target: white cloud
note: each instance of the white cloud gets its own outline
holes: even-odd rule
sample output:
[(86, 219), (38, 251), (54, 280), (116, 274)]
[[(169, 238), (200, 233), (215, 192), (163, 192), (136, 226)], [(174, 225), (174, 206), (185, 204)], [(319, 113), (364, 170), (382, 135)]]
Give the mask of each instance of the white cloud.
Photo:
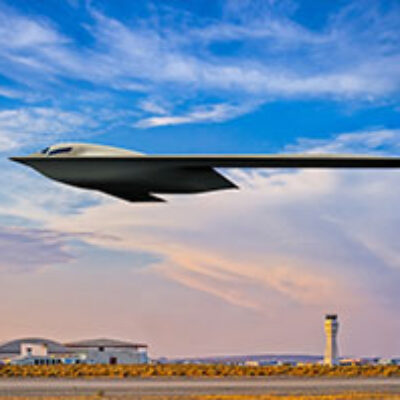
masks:
[(68, 237), (57, 232), (53, 232), (46, 230), (9, 227), (0, 227), (0, 249), (2, 256), (0, 262), (0, 270), (14, 273), (27, 272), (31, 272), (47, 266), (51, 266), (55, 264), (68, 262), (73, 260), (73, 257), (68, 250)]
[(135, 124), (136, 127), (141, 128), (147, 128), (163, 126), (176, 125), (195, 123), (216, 122), (220, 122), (235, 118), (240, 115), (247, 113), (251, 109), (255, 109), (255, 105), (251, 106), (247, 105), (243, 106), (237, 106), (229, 104), (213, 104), (215, 105), (198, 107), (183, 115), (171, 116), (173, 115), (157, 116), (151, 117), (140, 120)]
[[(176, 101), (180, 93), (185, 93), (185, 98), (196, 98), (199, 93), (217, 94), (225, 98), (221, 103), (229, 103), (233, 95), (245, 104), (250, 97), (259, 102), (280, 98), (299, 98), (310, 97), (374, 101), (399, 91), (400, 73), (397, 67), (400, 56), (398, 42), (396, 9), (378, 13), (374, 6), (358, 11), (361, 22), (353, 23), (351, 6), (331, 17), (325, 27), (318, 31), (312, 31), (290, 19), (290, 15), (274, 13), (274, 6), (251, 13), (242, 12), (246, 17), (235, 19), (228, 15), (220, 21), (199, 21), (192, 15), (192, 20), (172, 25), (166, 29), (150, 24), (125, 24), (90, 8), (92, 22), (85, 26), (95, 42), (91, 47), (81, 48), (71, 39), (59, 33), (56, 27), (44, 19), (24, 16), (4, 9), (0, 10), (6, 33), (0, 43), (0, 54), (3, 59), (0, 69), (8, 77), (34, 86), (38, 83), (60, 84), (64, 78), (84, 80), (113, 89), (144, 92), (156, 97)], [(243, 50), (224, 56), (212, 51), (212, 44), (225, 43), (228, 47), (233, 39), (242, 43)], [(166, 112), (161, 104), (144, 102), (138, 107), (147, 112), (162, 115)], [(182, 117), (172, 116), (166, 123), (180, 123)], [(18, 30), (7, 29), (9, 25), (17, 26)]]
[(0, 151), (6, 151), (20, 147), (47, 142), (51, 142), (58, 139), (67, 133), (76, 137), (81, 132), (89, 133), (99, 124), (90, 116), (78, 112), (42, 107), (24, 107), (24, 108), (4, 110), (0, 110)]
[[(115, 76), (143, 80), (155, 83), (193, 85), (200, 89), (249, 93), (265, 96), (287, 97), (310, 96), (360, 97), (366, 99), (370, 96), (380, 96), (399, 90), (400, 74), (393, 66), (399, 56), (398, 49), (387, 55), (377, 38), (383, 35), (377, 21), (372, 28), (375, 36), (370, 38), (369, 50), (366, 54), (364, 39), (358, 43), (359, 32), (353, 32), (348, 27), (348, 21), (342, 19), (322, 33), (314, 33), (292, 22), (270, 14), (266, 19), (258, 18), (255, 22), (246, 20), (244, 25), (212, 23), (202, 29), (185, 27), (185, 35), (178, 31), (170, 31), (164, 36), (155, 30), (139, 28), (130, 28), (117, 21), (95, 12), (97, 24), (93, 34), (104, 47), (108, 53), (106, 58), (112, 65), (117, 59), (119, 64), (114, 66)], [(186, 51), (196, 44), (196, 35), (208, 41), (230, 40), (232, 35), (236, 39), (243, 40), (253, 37), (266, 39), (265, 46), (267, 53), (258, 50), (250, 59), (239, 54), (226, 60), (206, 50)], [(304, 46), (304, 62), (298, 63), (299, 58), (290, 56), (287, 44)], [(357, 56), (355, 63), (351, 55), (356, 50), (365, 56)], [(281, 45), (285, 46), (285, 51), (281, 59), (282, 50)], [(393, 21), (386, 29), (394, 28)], [(312, 44), (312, 52), (307, 51)], [(337, 31), (341, 31), (339, 39)]]
[[(387, 56), (381, 55), (374, 62), (369, 57), (354, 64), (326, 65), (322, 68), (318, 66), (321, 61), (311, 60), (306, 56), (309, 64), (285, 63), (277, 56), (260, 54), (248, 60), (239, 56), (226, 62), (223, 58), (209, 54), (196, 55), (191, 52), (185, 53), (184, 49), (190, 45), (190, 30), (183, 48), (179, 48), (180, 41), (175, 42), (168, 37), (164, 38), (156, 31), (130, 28), (117, 21), (95, 12), (97, 24), (93, 33), (99, 42), (106, 48), (107, 54), (105, 60), (114, 65), (113, 76), (128, 79), (140, 79), (157, 84), (166, 84), (193, 85), (199, 89), (249, 93), (264, 96), (272, 95), (277, 97), (318, 96), (361, 97), (367, 100), (368, 96), (379, 96), (399, 89), (400, 74), (390, 66), (396, 63), (396, 55)], [(336, 37), (330, 38), (328, 44), (324, 43), (328, 40), (324, 33), (320, 40), (315, 42), (323, 47), (318, 49), (318, 53), (328, 56), (336, 42)], [(293, 37), (307, 36), (292, 34)]]
[(21, 97), (21, 93), (20, 93), (17, 91), (16, 90), (5, 87), (0, 86), (0, 97), (14, 98), (18, 98)]
[(3, 50), (8, 49), (16, 50), (31, 49), (37, 46), (42, 46), (55, 45), (65, 43), (67, 39), (61, 35), (52, 27), (48, 23), (41, 20), (37, 20), (14, 13), (10, 9), (6, 10), (3, 7), (0, 11), (0, 46)]
[(139, 108), (144, 111), (152, 114), (163, 115), (167, 114), (168, 110), (162, 105), (157, 102), (150, 100), (144, 100), (139, 103)]
[(382, 153), (398, 155), (400, 148), (400, 130), (396, 129), (377, 129), (367, 131), (344, 133), (337, 135), (334, 139), (311, 139), (301, 138), (293, 145), (286, 146), (285, 150), (292, 152), (332, 153), (357, 153), (361, 154)]

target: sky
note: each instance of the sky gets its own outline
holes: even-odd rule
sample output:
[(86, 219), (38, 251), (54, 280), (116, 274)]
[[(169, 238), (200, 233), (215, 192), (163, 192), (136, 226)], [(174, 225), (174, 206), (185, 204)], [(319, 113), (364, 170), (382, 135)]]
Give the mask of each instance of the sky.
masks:
[(322, 354), (324, 346), (323, 320), (325, 313), (339, 313), (339, 346), (341, 354), (351, 356), (400, 356), (400, 174), (394, 170), (223, 170), (242, 190), (183, 196), (167, 196), (167, 204), (130, 204), (95, 192), (80, 190), (50, 181), (23, 166), (11, 163), (7, 157), (29, 153), (59, 142), (86, 142), (116, 146), (151, 154), (240, 153), (252, 154), (313, 152), (400, 155), (400, 4), (396, 1), (193, 0), (131, 1), (79, 0), (0, 0), (0, 291), (1, 341), (32, 335), (63, 341), (106, 336), (150, 344), (150, 356), (188, 356), (234, 354), (291, 353)]

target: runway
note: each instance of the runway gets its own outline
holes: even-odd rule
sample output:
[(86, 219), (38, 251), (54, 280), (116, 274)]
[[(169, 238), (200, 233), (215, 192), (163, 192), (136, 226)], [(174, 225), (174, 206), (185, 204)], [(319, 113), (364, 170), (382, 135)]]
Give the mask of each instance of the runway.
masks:
[(160, 396), (174, 396), (220, 394), (244, 395), (271, 394), (289, 395), (300, 394), (333, 394), (347, 391), (368, 392), (380, 392), (400, 394), (400, 378), (281, 378), (222, 378), (215, 379), (157, 378), (97, 379), (32, 378), (0, 378), (0, 396), (20, 396), (51, 395), (55, 396), (90, 395), (101, 393), (107, 395), (122, 395), (141, 396), (145, 395)]

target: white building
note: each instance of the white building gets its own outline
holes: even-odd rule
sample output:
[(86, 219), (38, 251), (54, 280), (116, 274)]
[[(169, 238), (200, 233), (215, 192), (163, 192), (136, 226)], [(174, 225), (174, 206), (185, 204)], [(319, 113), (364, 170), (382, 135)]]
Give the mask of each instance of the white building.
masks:
[(0, 345), (0, 363), (8, 363), (16, 365), (44, 365), (69, 364), (139, 364), (148, 362), (147, 351), (147, 345), (143, 344), (139, 344), (109, 339), (100, 339), (88, 340), (63, 344), (51, 340), (40, 338), (28, 338), (10, 341), (4, 344)]
[(20, 347), (20, 355), (23, 356), (47, 356), (48, 354), (48, 346), (46, 342), (32, 343), (21, 342)]
[(65, 347), (60, 343), (48, 339), (40, 338), (24, 338), (7, 342), (0, 345), (0, 360), (6, 363), (25, 365), (31, 365), (54, 364), (59, 363), (59, 360), (64, 357), (70, 356), (70, 350)]
[(325, 316), (325, 323), (324, 325), (326, 337), (326, 343), (324, 359), (324, 364), (330, 365), (334, 365), (338, 363), (338, 353), (337, 338), (337, 334), (339, 326), (338, 319), (336, 314), (329, 314)]
[(68, 349), (73, 350), (75, 354), (80, 355), (85, 357), (85, 362), (89, 364), (142, 364), (148, 362), (147, 349), (147, 345), (109, 339), (95, 339), (93, 340), (85, 340), (76, 342), (66, 343), (65, 345)]

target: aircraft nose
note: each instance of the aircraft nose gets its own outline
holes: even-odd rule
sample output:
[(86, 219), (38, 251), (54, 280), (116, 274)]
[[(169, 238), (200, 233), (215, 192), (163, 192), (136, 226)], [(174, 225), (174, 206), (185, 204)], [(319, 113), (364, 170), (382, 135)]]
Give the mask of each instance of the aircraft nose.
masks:
[(29, 159), (26, 157), (9, 157), (9, 160), (26, 165), (29, 165)]

